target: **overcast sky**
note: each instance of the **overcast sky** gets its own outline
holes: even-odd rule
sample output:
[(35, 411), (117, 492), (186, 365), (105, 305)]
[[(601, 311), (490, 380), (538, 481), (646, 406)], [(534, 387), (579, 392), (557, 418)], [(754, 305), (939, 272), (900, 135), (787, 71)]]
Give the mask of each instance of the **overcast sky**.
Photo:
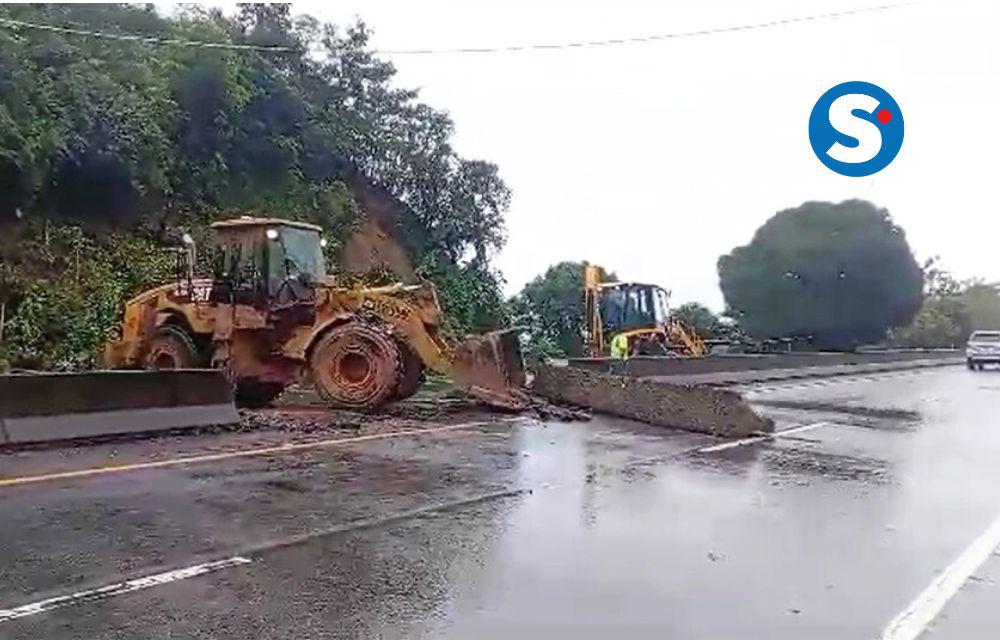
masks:
[[(673, 291), (674, 305), (696, 299), (720, 311), (723, 305), (716, 272), (717, 256), (748, 242), (756, 228), (777, 211), (810, 200), (868, 199), (887, 208), (905, 230), (918, 260), (937, 254), (957, 276), (1000, 280), (1000, 225), (994, 193), (1000, 174), (996, 153), (1000, 99), (998, 64), (1000, 14), (991, 2), (926, 0), (901, 8), (771, 28), (624, 46), (491, 54), (391, 56), (401, 85), (420, 88), (422, 101), (449, 111), (457, 127), (456, 148), (464, 155), (496, 162), (514, 197), (507, 217), (508, 243), (497, 259), (511, 294), (550, 265), (562, 260), (588, 260), (616, 270), (623, 279), (658, 283)], [(341, 0), (294, 3), (294, 11), (342, 24), (360, 15), (374, 30), (374, 47), (387, 50), (528, 44), (641, 36), (731, 26), (874, 6), (891, 0), (742, 1), (694, 0), (671, 2), (551, 0)], [(868, 178), (845, 178), (824, 167), (812, 153), (806, 132), (811, 106), (826, 89), (850, 79), (877, 83), (895, 97), (905, 117), (906, 131), (901, 153), (886, 169)]]

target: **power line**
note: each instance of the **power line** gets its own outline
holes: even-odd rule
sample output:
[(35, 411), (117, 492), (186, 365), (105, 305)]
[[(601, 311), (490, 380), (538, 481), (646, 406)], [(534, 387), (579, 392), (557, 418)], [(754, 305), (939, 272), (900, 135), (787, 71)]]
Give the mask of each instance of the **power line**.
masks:
[(820, 14), (782, 19), (764, 22), (683, 32), (645, 36), (611, 39), (543, 44), (513, 45), (494, 47), (468, 47), (445, 49), (416, 49), (386, 50), (376, 49), (373, 53), (387, 55), (419, 55), (442, 54), (491, 53), (518, 52), (541, 50), (555, 50), (639, 44), (692, 37), (778, 27), (796, 23), (832, 19), (866, 13), (879, 12), (916, 4), (915, 1), (898, 3)]
[(43, 24), (29, 22), (4, 18), (0, 18), (0, 25), (16, 28), (32, 29), (58, 33), (137, 43), (217, 49), (291, 53), (299, 51), (291, 47), (212, 42), (194, 40), (123, 34), (116, 34)]
[[(387, 55), (417, 55), (518, 52), (541, 50), (556, 50), (639, 44), (701, 36), (778, 27), (797, 23), (840, 18), (854, 15), (884, 11), (917, 4), (911, 1), (842, 11), (781, 19), (764, 22), (655, 35), (599, 40), (490, 47), (467, 47), (444, 49), (375, 49), (371, 53)], [(138, 43), (229, 50), (240, 50), (264, 52), (295, 53), (298, 49), (292, 47), (214, 42), (174, 38), (110, 33), (16, 20), (7, 18), (0, 18), (0, 25), (21, 29), (32, 29), (50, 32)]]

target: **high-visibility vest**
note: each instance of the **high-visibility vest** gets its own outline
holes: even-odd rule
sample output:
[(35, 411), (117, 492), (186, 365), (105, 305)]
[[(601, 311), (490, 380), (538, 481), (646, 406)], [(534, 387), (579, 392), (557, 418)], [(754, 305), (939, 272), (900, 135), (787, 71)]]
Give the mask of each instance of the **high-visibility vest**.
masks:
[(627, 335), (623, 333), (619, 333), (611, 340), (611, 355), (613, 358), (624, 359), (628, 358), (628, 352), (629, 348)]

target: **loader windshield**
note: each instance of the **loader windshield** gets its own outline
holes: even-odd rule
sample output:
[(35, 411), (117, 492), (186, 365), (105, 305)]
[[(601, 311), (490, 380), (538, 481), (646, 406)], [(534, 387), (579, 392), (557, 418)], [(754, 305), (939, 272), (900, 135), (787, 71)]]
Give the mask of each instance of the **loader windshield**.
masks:
[(269, 234), (270, 246), (270, 276), (272, 281), (280, 282), (290, 277), (306, 276), (315, 281), (321, 280), (326, 274), (320, 236), (316, 231), (292, 227), (275, 228), (276, 234)]

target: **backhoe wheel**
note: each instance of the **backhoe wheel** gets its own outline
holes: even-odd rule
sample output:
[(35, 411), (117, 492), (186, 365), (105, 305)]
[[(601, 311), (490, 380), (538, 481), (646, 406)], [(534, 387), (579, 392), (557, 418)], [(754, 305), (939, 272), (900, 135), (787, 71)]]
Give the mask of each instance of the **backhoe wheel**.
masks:
[(155, 370), (195, 368), (198, 366), (198, 356), (196, 347), (192, 339), (184, 329), (179, 327), (168, 325), (158, 329), (156, 333), (150, 341), (144, 362), (145, 368)]
[(378, 408), (390, 400), (399, 383), (401, 374), (401, 354), (393, 338), (373, 326), (359, 322), (350, 322), (335, 327), (322, 337), (314, 347), (310, 359), (310, 367), (312, 378), (318, 392), (330, 405), (341, 408), (366, 410)]
[(234, 398), (238, 407), (245, 408), (261, 408), (269, 406), (285, 389), (285, 384), (277, 382), (265, 382), (252, 378), (236, 379), (234, 390)]
[(424, 366), (422, 361), (412, 349), (405, 345), (400, 345), (400, 351), (402, 359), (402, 372), (393, 399), (401, 400), (409, 397), (416, 393), (423, 381), (424, 375)]

